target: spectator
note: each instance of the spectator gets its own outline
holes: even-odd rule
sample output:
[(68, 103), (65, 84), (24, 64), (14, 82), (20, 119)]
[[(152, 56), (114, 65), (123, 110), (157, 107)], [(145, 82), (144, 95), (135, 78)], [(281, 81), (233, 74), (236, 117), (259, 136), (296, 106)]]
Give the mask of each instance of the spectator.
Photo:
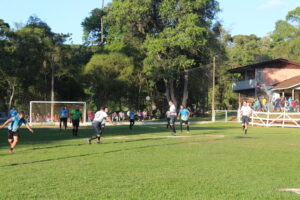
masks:
[(88, 115), (88, 122), (92, 122), (94, 118), (94, 113), (92, 109), (89, 109), (87, 113)]
[(148, 115), (146, 110), (144, 110), (143, 113), (143, 121), (148, 119)]
[(287, 103), (288, 112), (289, 111), (293, 111), (292, 103), (293, 101), (292, 97), (289, 97)]
[(254, 110), (256, 111), (260, 111), (261, 110), (261, 106), (260, 102), (258, 98), (256, 98), (256, 100), (254, 104)]
[(296, 111), (297, 103), (296, 99), (295, 101), (294, 99), (291, 104), (292, 110), (293, 112)]
[(274, 107), (276, 111), (280, 111), (281, 104), (281, 100), (279, 96), (277, 99), (276, 97), (274, 104), (275, 104)]
[(112, 121), (118, 121), (118, 116), (116, 112), (113, 112), (112, 117)]
[(139, 122), (140, 120), (141, 122), (143, 114), (141, 110), (138, 110), (137, 114)]
[(125, 119), (125, 116), (123, 111), (120, 111), (119, 114), (119, 120), (122, 121)]
[(262, 111), (266, 111), (265, 112), (267, 111), (266, 106), (267, 101), (265, 97), (263, 97), (261, 101), (262, 107)]

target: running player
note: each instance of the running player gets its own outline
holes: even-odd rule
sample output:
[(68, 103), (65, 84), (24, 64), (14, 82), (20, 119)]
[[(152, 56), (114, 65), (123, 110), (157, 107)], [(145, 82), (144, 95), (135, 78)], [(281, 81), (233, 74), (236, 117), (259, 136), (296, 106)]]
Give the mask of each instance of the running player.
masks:
[(113, 123), (111, 119), (108, 115), (107, 112), (108, 112), (108, 108), (106, 107), (101, 107), (100, 111), (97, 111), (95, 115), (94, 119), (92, 123), (93, 128), (95, 132), (95, 135), (88, 139), (88, 143), (91, 144), (91, 141), (95, 139), (98, 139), (97, 143), (100, 144), (102, 144), (101, 140), (100, 140), (103, 133), (103, 124), (104, 120), (106, 120), (110, 122), (111, 124), (115, 125), (115, 123)]
[(167, 125), (167, 130), (170, 126), (170, 113), (169, 109), (166, 113)]
[(12, 117), (5, 122), (0, 128), (2, 128), (9, 124), (8, 127), (8, 143), (9, 143), (11, 147), (9, 151), (9, 153), (13, 153), (13, 151), (18, 142), (19, 136), (19, 127), (23, 124), (25, 124), (27, 129), (31, 132), (33, 133), (34, 132), (29, 125), (25, 119), (24, 120), (25, 115), (23, 111), (22, 111), (16, 115), (17, 116)]
[(67, 128), (67, 120), (69, 116), (69, 112), (66, 106), (65, 106), (61, 109), (60, 114), (60, 131), (62, 127), (62, 122), (66, 131)]
[(9, 112), (9, 118), (14, 117), (18, 114), (18, 111), (14, 108), (16, 107), (12, 106)]
[(181, 117), (180, 119), (180, 123), (181, 133), (182, 131), (182, 125), (184, 122), (187, 126), (187, 132), (188, 134), (190, 130), (189, 129), (189, 125), (188, 120), (190, 115), (190, 111), (187, 109), (182, 105), (180, 106), (180, 110), (178, 114), (178, 118)]
[(245, 102), (244, 100), (243, 105), (240, 111), (240, 114), (242, 118), (242, 128), (244, 132), (244, 134), (247, 134), (248, 126), (251, 114), (252, 114), (252, 109), (246, 101)]
[(176, 135), (175, 122), (177, 114), (176, 109), (176, 107), (172, 100), (170, 100), (169, 103), (170, 109), (169, 107), (170, 117), (170, 126), (169, 126), (172, 132), (171, 133), (172, 135)]
[(134, 127), (135, 121), (135, 112), (133, 108), (131, 108), (129, 112), (129, 118), (130, 124), (129, 128), (132, 129), (133, 125)]
[(74, 137), (75, 136), (78, 136), (78, 132), (80, 120), (82, 118), (82, 114), (80, 110), (79, 111), (79, 106), (77, 106), (76, 109), (73, 109), (70, 114), (71, 114), (73, 128), (72, 132)]

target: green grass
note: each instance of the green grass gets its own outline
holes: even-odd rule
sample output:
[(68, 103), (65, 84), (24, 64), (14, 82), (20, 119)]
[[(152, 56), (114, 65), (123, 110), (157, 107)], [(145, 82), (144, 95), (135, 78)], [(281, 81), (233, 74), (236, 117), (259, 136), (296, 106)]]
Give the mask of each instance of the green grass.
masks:
[(178, 135), (191, 137), (165, 137), (170, 135), (163, 126), (136, 126), (133, 131), (129, 131), (127, 126), (108, 127), (105, 131), (104, 144), (100, 145), (96, 144), (89, 145), (83, 140), (92, 134), (92, 130), (87, 128), (81, 129), (79, 138), (71, 138), (70, 131), (61, 133), (56, 129), (45, 129), (37, 128), (35, 134), (31, 134), (24, 129), (21, 130), (20, 142), (12, 155), (7, 154), (8, 148), (6, 141), (6, 130), (1, 130), (0, 171), (0, 199), (98, 199), (110, 199), (114, 200), (131, 199), (139, 200), (144, 199), (170, 199), (175, 200), (198, 199), (252, 199), (300, 199), (299, 195), (293, 193), (277, 191), (281, 188), (300, 187), (300, 155), (300, 133), (298, 129), (267, 128), (251, 127), (247, 136), (242, 135), (242, 131), (238, 124), (232, 123), (216, 123), (192, 126), (191, 134), (179, 133)]

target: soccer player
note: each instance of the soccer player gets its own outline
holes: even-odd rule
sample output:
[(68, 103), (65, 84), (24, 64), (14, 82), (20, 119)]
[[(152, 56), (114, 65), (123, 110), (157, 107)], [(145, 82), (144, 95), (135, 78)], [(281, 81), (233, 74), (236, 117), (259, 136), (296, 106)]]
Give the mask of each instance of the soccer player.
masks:
[(8, 143), (9, 143), (11, 147), (9, 151), (9, 153), (13, 153), (13, 151), (15, 147), (18, 142), (19, 136), (19, 127), (23, 124), (25, 124), (27, 129), (31, 132), (34, 133), (34, 132), (29, 125), (25, 119), (24, 120), (25, 115), (23, 111), (22, 111), (16, 115), (17, 116), (12, 117), (5, 122), (0, 128), (2, 128), (9, 124), (8, 127)]
[(104, 120), (106, 120), (110, 122), (111, 124), (115, 125), (115, 123), (113, 123), (111, 119), (108, 115), (108, 108), (106, 107), (101, 107), (100, 111), (98, 111), (95, 113), (95, 117), (92, 123), (93, 128), (95, 132), (95, 135), (88, 139), (88, 142), (90, 145), (92, 140), (96, 139), (98, 140), (97, 142), (98, 144), (102, 144), (101, 140), (100, 140), (103, 133), (103, 124)]
[(166, 113), (167, 125), (167, 130), (170, 126), (170, 113), (169, 109)]
[(189, 129), (189, 125), (188, 120), (190, 115), (190, 111), (187, 109), (182, 105), (180, 106), (180, 110), (178, 114), (178, 118), (181, 117), (180, 119), (180, 123), (181, 133), (182, 131), (182, 125), (184, 122), (187, 126), (187, 132), (188, 134), (190, 130)]
[(129, 120), (130, 124), (129, 128), (132, 129), (133, 125), (134, 127), (135, 119), (135, 112), (133, 108), (131, 108), (129, 112)]
[(66, 106), (65, 106), (61, 109), (60, 114), (60, 131), (62, 127), (62, 122), (66, 131), (67, 128), (67, 120), (69, 116), (69, 112)]
[(80, 110), (79, 111), (79, 106), (76, 106), (76, 108), (72, 110), (70, 114), (71, 114), (72, 123), (73, 127), (72, 134), (73, 132), (73, 136), (78, 136), (78, 132), (80, 120), (82, 118), (82, 114)]
[(170, 126), (169, 126), (172, 132), (171, 133), (172, 135), (176, 135), (175, 122), (177, 116), (176, 107), (172, 100), (170, 100), (169, 103), (170, 120)]
[(14, 108), (16, 107), (12, 106), (9, 112), (9, 118), (15, 117), (18, 113), (18, 111)]
[(252, 109), (246, 101), (245, 102), (244, 100), (243, 105), (240, 111), (240, 114), (242, 118), (242, 128), (244, 132), (244, 134), (247, 134), (248, 126), (251, 114), (252, 114)]

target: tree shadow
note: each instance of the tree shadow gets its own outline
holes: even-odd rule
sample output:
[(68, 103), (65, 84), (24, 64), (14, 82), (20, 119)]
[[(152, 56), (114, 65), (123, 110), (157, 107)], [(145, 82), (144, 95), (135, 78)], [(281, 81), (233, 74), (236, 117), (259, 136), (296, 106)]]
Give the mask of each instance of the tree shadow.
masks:
[(233, 138), (238, 139), (259, 139), (256, 137), (250, 136), (252, 137), (248, 136), (236, 136)]
[(145, 149), (155, 147), (164, 146), (181, 144), (186, 142), (174, 142), (176, 143), (159, 144), (155, 144), (142, 146), (129, 148), (119, 149), (107, 151), (97, 153), (93, 153), (83, 154), (71, 156), (66, 156), (55, 158), (32, 161), (24, 162), (9, 163), (11, 164), (1, 165), (0, 167), (8, 167), (15, 166), (32, 164), (39, 163), (51, 162), (52, 161), (62, 160), (74, 158), (85, 157), (102, 154), (118, 153), (119, 152), (135, 150), (140, 149)]
[[(35, 128), (35, 133), (33, 134), (29, 133), (28, 131), (23, 128), (20, 131), (20, 144), (37, 144), (35, 143), (41, 144), (50, 143), (56, 141), (88, 138), (94, 135), (93, 129), (90, 127), (82, 127), (79, 131), (78, 137), (72, 137), (72, 130), (70, 129), (66, 131), (61, 131), (57, 128), (58, 129), (52, 128)], [(106, 127), (103, 134), (104, 138), (108, 136), (129, 136), (136, 135), (151, 134), (155, 134), (164, 133), (170, 131), (164, 125), (160, 125), (153, 128), (148, 128), (154, 126), (134, 126), (133, 130), (129, 130), (128, 126), (124, 126)], [(220, 127), (198, 126), (191, 126), (191, 131), (209, 131), (216, 130), (214, 131), (236, 128), (234, 127)], [(7, 139), (6, 134), (0, 134), (0, 141), (6, 141)], [(213, 134), (210, 132), (205, 132), (202, 134)], [(179, 129), (178, 125), (176, 128)]]

